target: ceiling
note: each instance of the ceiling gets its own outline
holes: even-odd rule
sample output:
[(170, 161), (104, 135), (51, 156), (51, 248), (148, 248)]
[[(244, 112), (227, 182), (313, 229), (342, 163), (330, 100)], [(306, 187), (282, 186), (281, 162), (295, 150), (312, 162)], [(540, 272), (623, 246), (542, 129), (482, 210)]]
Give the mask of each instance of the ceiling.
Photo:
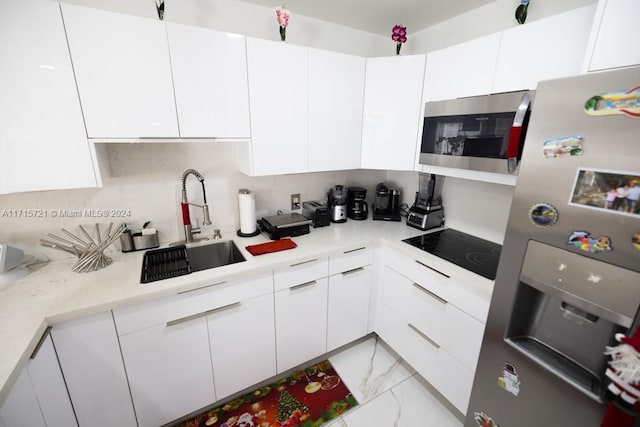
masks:
[[(392, 27), (397, 24), (406, 26), (409, 33), (413, 33), (439, 22), (443, 21), (465, 12), (490, 3), (495, 0), (286, 0), (286, 8), (292, 13), (292, 20), (298, 14), (385, 36), (390, 35)], [(274, 8), (280, 4), (280, 0), (241, 0), (249, 3)]]

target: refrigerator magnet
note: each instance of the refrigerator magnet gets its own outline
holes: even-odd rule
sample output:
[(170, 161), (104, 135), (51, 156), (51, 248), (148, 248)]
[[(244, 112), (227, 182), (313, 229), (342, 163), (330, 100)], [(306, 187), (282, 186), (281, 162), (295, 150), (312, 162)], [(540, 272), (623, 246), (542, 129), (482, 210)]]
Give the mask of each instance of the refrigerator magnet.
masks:
[(632, 244), (635, 249), (640, 250), (640, 232), (636, 233), (635, 233), (632, 238)]
[(590, 236), (590, 232), (577, 230), (572, 232), (567, 241), (566, 244), (571, 245), (583, 251), (591, 253), (596, 253), (613, 250), (611, 239), (606, 236), (600, 236), (596, 238)]
[(558, 218), (558, 212), (556, 208), (550, 204), (542, 202), (533, 205), (529, 210), (529, 218), (531, 222), (535, 225), (540, 227), (544, 227), (551, 226), (557, 222)]
[(545, 158), (552, 158), (570, 156), (577, 156), (583, 154), (583, 143), (582, 145), (583, 138), (579, 136), (570, 136), (566, 137), (562, 137), (545, 140), (543, 144), (543, 154)]
[(474, 419), (479, 427), (499, 427), (497, 423), (489, 416), (483, 412), (481, 411), (479, 412), (474, 412)]
[(517, 397), (519, 393), (521, 381), (520, 380), (515, 367), (509, 362), (505, 362), (503, 369), (498, 379), (498, 386), (513, 395)]
[(584, 105), (584, 110), (586, 114), (594, 116), (611, 115), (622, 114), (634, 118), (640, 118), (640, 86), (636, 86), (627, 90), (604, 93), (589, 98)]

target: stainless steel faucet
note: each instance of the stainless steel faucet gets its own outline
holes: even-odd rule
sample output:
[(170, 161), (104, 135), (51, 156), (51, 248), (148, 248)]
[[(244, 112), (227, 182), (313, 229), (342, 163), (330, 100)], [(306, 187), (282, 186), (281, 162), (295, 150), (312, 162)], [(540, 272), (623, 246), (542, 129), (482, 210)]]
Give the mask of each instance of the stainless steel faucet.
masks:
[[(184, 230), (185, 238), (186, 243), (207, 239), (206, 237), (200, 238), (194, 238), (194, 235), (200, 233), (201, 229), (199, 227), (193, 228), (191, 222), (189, 209), (189, 205), (193, 205), (202, 208), (203, 212), (203, 220), (202, 225), (211, 225), (212, 223), (210, 219), (206, 196), (206, 193), (204, 183), (204, 177), (199, 172), (194, 169), (188, 169), (184, 171), (181, 179), (182, 189), (182, 197), (181, 206)], [(186, 180), (189, 175), (194, 175), (200, 182), (202, 186), (203, 201), (203, 205), (188, 202), (186, 187)]]

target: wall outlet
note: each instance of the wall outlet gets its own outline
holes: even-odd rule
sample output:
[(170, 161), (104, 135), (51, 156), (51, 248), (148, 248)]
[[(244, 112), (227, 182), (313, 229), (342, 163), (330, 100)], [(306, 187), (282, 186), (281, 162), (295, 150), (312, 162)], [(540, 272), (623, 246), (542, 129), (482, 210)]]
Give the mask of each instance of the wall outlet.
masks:
[(301, 202), (300, 195), (299, 193), (297, 194), (291, 194), (291, 209), (292, 211), (301, 209)]

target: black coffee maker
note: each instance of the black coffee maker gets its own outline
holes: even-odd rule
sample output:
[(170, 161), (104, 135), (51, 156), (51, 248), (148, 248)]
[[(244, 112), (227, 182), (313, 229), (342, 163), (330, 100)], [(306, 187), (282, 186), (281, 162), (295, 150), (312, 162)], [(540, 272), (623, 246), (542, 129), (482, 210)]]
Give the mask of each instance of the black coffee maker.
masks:
[(363, 220), (367, 219), (368, 215), (368, 205), (366, 201), (366, 189), (361, 187), (347, 187), (347, 214), (348, 218), (355, 220)]
[(399, 190), (389, 188), (383, 183), (379, 183), (376, 187), (376, 191), (373, 212), (373, 220), (397, 221), (401, 221), (400, 208), (400, 194)]

